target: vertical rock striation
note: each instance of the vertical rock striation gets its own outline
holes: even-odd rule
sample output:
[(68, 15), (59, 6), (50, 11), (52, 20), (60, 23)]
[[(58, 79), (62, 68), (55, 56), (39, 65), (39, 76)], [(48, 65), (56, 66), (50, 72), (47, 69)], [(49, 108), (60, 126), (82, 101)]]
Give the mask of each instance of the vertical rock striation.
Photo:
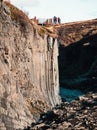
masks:
[(59, 93), (58, 68), (58, 50), (57, 39), (53, 39), (54, 38), (50, 37), (52, 40), (50, 47), (48, 40), (47, 42), (47, 36), (45, 33), (43, 38), (39, 35), (38, 30), (33, 27), (30, 22), (25, 21), (25, 19), (21, 18), (21, 21), (15, 22), (15, 16), (13, 21), (12, 17), (13, 17), (9, 9), (6, 5), (3, 5), (3, 6), (0, 13), (0, 130), (10, 130), (23, 129), (27, 127), (25, 126), (28, 126), (37, 119), (38, 114), (39, 114), (56, 105), (60, 103), (59, 97)]

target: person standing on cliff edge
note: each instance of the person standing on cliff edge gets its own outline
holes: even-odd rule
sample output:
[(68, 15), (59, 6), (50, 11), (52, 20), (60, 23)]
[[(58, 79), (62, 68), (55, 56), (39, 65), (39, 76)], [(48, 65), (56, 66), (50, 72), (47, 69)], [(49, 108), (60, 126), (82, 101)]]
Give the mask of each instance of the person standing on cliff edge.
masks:
[(54, 15), (53, 20), (54, 24), (57, 24), (57, 17), (55, 16)]
[(59, 16), (58, 18), (58, 24), (62, 23), (61, 22), (61, 20)]

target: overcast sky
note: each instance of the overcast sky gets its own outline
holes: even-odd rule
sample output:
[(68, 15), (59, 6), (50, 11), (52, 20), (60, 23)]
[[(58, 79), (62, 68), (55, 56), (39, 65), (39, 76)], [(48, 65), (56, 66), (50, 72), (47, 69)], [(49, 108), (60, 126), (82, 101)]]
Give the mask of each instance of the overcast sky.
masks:
[(29, 17), (32, 18), (35, 16), (38, 18), (52, 18), (54, 16), (60, 17), (62, 22), (64, 23), (69, 22), (84, 20), (92, 19), (97, 18), (97, 0), (11, 0), (12, 4), (13, 4), (21, 9), (22, 9), (29, 12)]

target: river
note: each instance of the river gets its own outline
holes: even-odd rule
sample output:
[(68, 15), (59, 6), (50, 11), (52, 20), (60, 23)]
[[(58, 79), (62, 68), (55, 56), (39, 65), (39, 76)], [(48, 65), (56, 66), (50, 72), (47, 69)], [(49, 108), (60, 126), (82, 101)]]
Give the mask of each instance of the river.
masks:
[(63, 101), (71, 102), (73, 100), (77, 99), (78, 97), (83, 95), (84, 93), (83, 94), (80, 90), (76, 89), (69, 89), (61, 87), (60, 88), (60, 95)]

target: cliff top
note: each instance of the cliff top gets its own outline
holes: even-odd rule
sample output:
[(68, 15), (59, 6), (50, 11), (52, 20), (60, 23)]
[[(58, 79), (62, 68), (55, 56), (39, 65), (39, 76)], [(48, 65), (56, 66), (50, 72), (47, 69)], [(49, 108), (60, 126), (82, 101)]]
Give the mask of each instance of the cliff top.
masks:
[(42, 26), (43, 28), (47, 30), (48, 33), (50, 33), (50, 35), (54, 37), (55, 36), (59, 39), (60, 43), (66, 46), (67, 46), (81, 40), (81, 39), (86, 38), (93, 35), (97, 34), (97, 19), (93, 19), (89, 20), (75, 22), (65, 23), (53, 25), (46, 25)]
[(10, 11), (10, 15), (12, 20), (17, 22), (18, 23), (22, 26), (28, 26), (29, 22), (31, 25), (31, 23), (27, 15), (19, 9), (10, 3), (8, 2), (3, 2), (9, 7)]
[(43, 38), (44, 38), (45, 33), (46, 35), (50, 35), (52, 37), (57, 38), (58, 36), (56, 32), (56, 29), (51, 26), (50, 27), (42, 26), (36, 24), (31, 21), (25, 13), (10, 3), (8, 2), (4, 2), (0, 12), (1, 13), (1, 17), (4, 17), (4, 14), (2, 13), (6, 12), (8, 18), (8, 15), (10, 15), (11, 19), (15, 24), (16, 22), (16, 25), (19, 25), (21, 29), (22, 32), (25, 33), (26, 33), (33, 29), (36, 29), (39, 35)]
[(28, 31), (25, 29), (31, 29), (31, 27), (37, 29), (40, 36), (41, 35), (43, 38), (45, 34), (49, 35), (55, 38), (58, 38), (63, 45), (67, 46), (75, 42), (79, 41), (85, 37), (90, 36), (96, 34), (97, 34), (97, 19), (88, 20), (75, 22), (65, 23), (54, 25), (45, 25), (43, 26), (32, 23), (32, 22), (25, 13), (20, 10), (11, 4), (7, 2), (5, 2), (6, 4), (9, 8), (11, 13), (10, 12), (11, 18), (12, 20), (20, 24), (22, 29), (25, 31)]
[(67, 46), (73, 43), (81, 40), (82, 39), (88, 37), (86, 36), (91, 36), (95, 34), (97, 34), (97, 19), (94, 19), (90, 20), (76, 22), (72, 22), (59, 25), (56, 26), (56, 28), (58, 32), (59, 39), (63, 40), (62, 41), (61, 43), (62, 43), (66, 46)]

